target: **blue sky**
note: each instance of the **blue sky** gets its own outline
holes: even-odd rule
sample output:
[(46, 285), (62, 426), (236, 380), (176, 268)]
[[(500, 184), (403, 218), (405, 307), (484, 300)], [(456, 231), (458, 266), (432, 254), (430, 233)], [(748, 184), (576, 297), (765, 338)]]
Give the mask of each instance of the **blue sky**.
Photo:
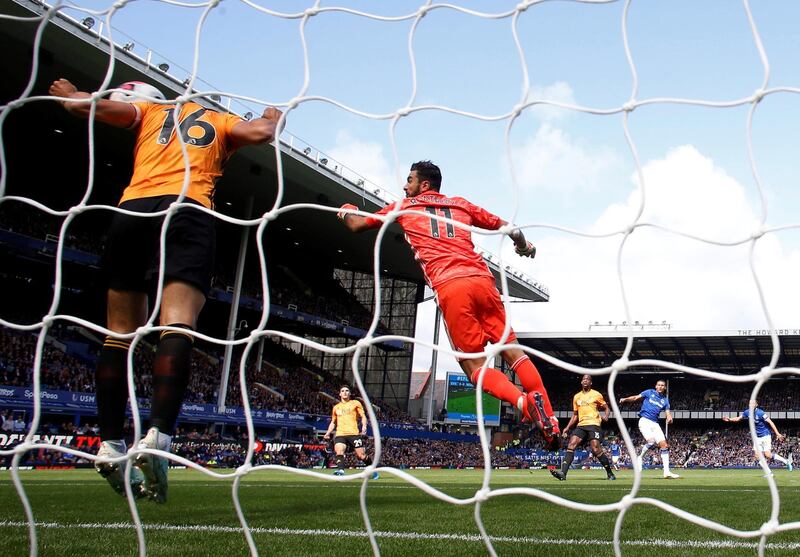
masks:
[[(443, 168), (445, 193), (462, 195), (500, 215), (526, 225), (540, 252), (534, 261), (515, 259), (506, 246), (503, 256), (550, 287), (551, 303), (514, 305), (509, 312), (517, 330), (584, 331), (592, 321), (668, 320), (676, 330), (763, 328), (767, 322), (749, 265), (748, 246), (719, 247), (652, 229), (637, 229), (623, 250), (623, 276), (632, 312), (624, 313), (615, 263), (621, 238), (587, 239), (541, 225), (551, 225), (594, 234), (621, 229), (634, 218), (639, 198), (634, 160), (624, 137), (622, 115), (598, 116), (567, 110), (527, 108), (512, 128), (510, 150), (504, 140), (507, 121), (485, 122), (439, 111), (417, 112), (399, 122), (395, 135), (400, 166), (395, 166), (386, 122), (357, 116), (323, 101), (308, 101), (290, 113), (287, 130), (397, 194), (409, 163), (429, 157)], [(747, 153), (746, 121), (749, 105), (725, 109), (663, 104), (637, 107), (629, 116), (630, 130), (644, 172), (646, 195), (644, 220), (720, 242), (749, 236), (757, 227), (762, 208)], [(724, 0), (652, 2), (632, 1), (627, 27), (638, 78), (638, 100), (667, 97), (730, 101), (749, 96), (763, 84), (764, 72), (742, 2)], [(518, 28), (530, 80), (528, 96), (601, 109), (619, 107), (631, 97), (632, 75), (622, 46), (622, 3), (544, 2), (520, 14)], [(490, 117), (508, 113), (523, 97), (523, 71), (513, 40), (511, 18), (486, 19), (439, 8), (425, 15), (414, 34), (417, 86), (414, 106), (437, 104)], [(385, 23), (344, 13), (321, 13), (309, 19), (305, 30), (311, 78), (307, 94), (329, 97), (358, 110), (379, 114), (395, 112), (412, 98), (412, 73), (407, 42), (413, 19)], [(221, 90), (256, 97), (270, 103), (284, 103), (301, 93), (304, 73), (300, 20), (271, 17), (239, 2), (225, 0), (212, 12), (202, 33), (199, 76)], [(782, 93), (765, 97), (755, 112), (752, 139), (767, 204), (767, 227), (797, 223), (800, 189), (796, 187), (800, 94)], [(176, 76), (191, 68), (196, 27), (202, 11), (142, 0), (131, 3), (114, 16), (114, 26), (131, 36), (140, 55), (147, 46), (169, 60)], [(756, 243), (756, 268), (765, 287), (767, 307), (776, 326), (797, 326), (800, 322), (795, 284), (800, 267), (799, 234), (792, 230), (765, 236)], [(800, 87), (800, 2), (789, 0), (751, 1), (751, 9), (770, 63), (770, 87)], [(420, 1), (365, 2), (341, 0), (318, 5), (347, 7), (383, 16), (413, 14)], [(458, 1), (462, 7), (494, 13), (512, 10), (518, 1)], [(314, 5), (312, 1), (259, 2), (267, 9), (296, 14)], [(77, 2), (92, 9), (107, 9), (111, 2)], [(512, 184), (508, 155), (512, 155), (519, 183)], [(491, 248), (497, 241), (479, 236), (478, 242)]]

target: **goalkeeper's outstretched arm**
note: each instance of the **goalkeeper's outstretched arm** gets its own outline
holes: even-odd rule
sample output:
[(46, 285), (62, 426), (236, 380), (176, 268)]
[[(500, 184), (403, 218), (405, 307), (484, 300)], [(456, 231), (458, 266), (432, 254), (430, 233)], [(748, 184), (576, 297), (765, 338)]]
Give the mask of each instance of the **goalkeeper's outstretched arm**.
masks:
[(342, 223), (351, 231), (357, 233), (365, 231), (380, 225), (381, 221), (377, 219), (354, 214), (350, 211), (356, 211), (360, 209), (355, 205), (347, 203), (341, 206), (337, 216)]
[[(515, 244), (515, 252), (522, 257), (529, 257), (534, 258), (536, 254), (536, 247), (530, 242), (526, 240), (523, 232), (519, 229), (515, 229), (508, 234), (508, 235)], [(509, 224), (504, 221), (503, 220), (501, 226)]]

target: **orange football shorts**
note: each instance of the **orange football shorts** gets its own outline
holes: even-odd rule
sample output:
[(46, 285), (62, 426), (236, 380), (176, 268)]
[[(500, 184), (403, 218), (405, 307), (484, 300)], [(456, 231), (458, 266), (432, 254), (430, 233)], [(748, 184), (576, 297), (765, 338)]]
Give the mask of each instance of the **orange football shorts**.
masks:
[[(455, 350), (466, 352), (482, 352), (488, 342), (497, 343), (501, 337), (506, 323), (505, 309), (502, 303), (493, 277), (483, 276), (469, 276), (448, 281), (436, 288), (437, 302), (442, 312), (445, 324), (451, 344)], [(516, 343), (516, 337), (511, 329), (506, 343)]]

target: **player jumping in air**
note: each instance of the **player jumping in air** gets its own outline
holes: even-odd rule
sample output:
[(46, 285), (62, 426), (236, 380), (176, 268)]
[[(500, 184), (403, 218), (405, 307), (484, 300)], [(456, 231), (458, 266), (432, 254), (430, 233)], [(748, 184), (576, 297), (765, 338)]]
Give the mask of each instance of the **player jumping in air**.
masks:
[(671, 472), (669, 465), (669, 445), (661, 427), (658, 422), (660, 414), (664, 410), (666, 417), (666, 423), (670, 424), (673, 420), (668, 398), (666, 394), (666, 381), (658, 380), (654, 389), (645, 390), (639, 394), (618, 399), (620, 404), (642, 400), (642, 405), (638, 414), (640, 417), (638, 425), (645, 442), (639, 455), (639, 468), (641, 469), (643, 459), (647, 451), (657, 444), (659, 446), (663, 469), (663, 478), (668, 479), (673, 479), (681, 477)]
[[(344, 458), (345, 452), (348, 447), (353, 449), (357, 458), (367, 467), (373, 462), (367, 457), (365, 449), (365, 438), (367, 431), (367, 417), (361, 402), (357, 400), (351, 399), (351, 392), (348, 386), (342, 385), (339, 392), (340, 402), (333, 407), (331, 421), (324, 436), (325, 441), (330, 440), (331, 434), (335, 428), (334, 447), (336, 458), (336, 470), (333, 474), (339, 476), (344, 475)], [(378, 479), (378, 472), (373, 472), (370, 479)], [(358, 424), (359, 420), (361, 424), (360, 430)]]
[[(213, 208), (213, 193), (224, 164), (235, 150), (244, 146), (273, 140), (282, 111), (268, 107), (260, 118), (248, 121), (189, 102), (180, 106), (139, 101), (130, 96), (130, 102), (101, 99), (96, 102), (95, 120), (114, 126), (133, 130), (136, 134), (133, 175), (119, 202), (119, 208), (144, 214), (166, 210), (184, 189), (185, 163), (178, 134), (182, 136), (188, 153), (189, 181), (184, 202), (192, 206), (174, 212), (167, 229), (164, 279), (159, 324), (173, 328), (161, 332), (153, 366), (150, 428), (136, 449), (170, 450), (172, 433), (189, 382), (190, 362), (197, 319), (209, 291), (215, 251), (215, 217), (193, 207)], [(128, 394), (126, 367), (131, 340), (118, 337), (133, 332), (146, 323), (148, 314), (148, 289), (158, 257), (159, 239), (163, 218), (136, 217), (115, 212), (110, 227), (103, 264), (108, 276), (107, 327), (114, 333), (106, 338), (98, 358), (95, 380), (100, 434), (102, 441), (98, 456), (112, 458), (124, 455), (127, 450), (123, 435)], [(131, 475), (134, 492), (163, 504), (167, 496), (167, 459), (140, 452)], [(91, 103), (74, 101), (91, 97), (65, 79), (58, 79), (48, 88), (51, 95), (64, 98), (60, 102), (69, 113), (79, 117), (89, 117)], [(124, 495), (124, 464), (97, 461), (96, 468), (116, 491)]]
[[(590, 375), (586, 374), (581, 377), (581, 391), (573, 396), (573, 414), (563, 433), (564, 437), (572, 430), (565, 456), (562, 462), (560, 470), (554, 468), (550, 470), (552, 475), (561, 481), (565, 481), (569, 470), (574, 458), (574, 451), (582, 444), (588, 441), (590, 450), (606, 471), (608, 480), (617, 480), (601, 444), (603, 435), (600, 423), (608, 421), (609, 409), (601, 393), (592, 388), (592, 379)], [(577, 422), (577, 426), (573, 431), (572, 428)], [(602, 416), (599, 411), (603, 411)]]
[[(777, 454), (772, 452), (772, 440), (771, 431), (774, 432), (777, 441), (782, 441), (784, 438), (766, 412), (759, 408), (756, 400), (751, 406), (756, 430), (757, 442), (754, 448), (756, 457), (759, 461), (762, 453), (767, 460), (774, 460), (780, 462), (786, 466), (789, 472), (793, 471), (793, 459), (790, 452), (789, 458), (785, 458)], [(747, 409), (738, 416), (733, 418), (727, 417), (722, 417), (723, 421), (736, 423), (745, 420), (749, 420), (751, 413), (751, 409)]]
[[(501, 337), (506, 321), (505, 311), (493, 277), (482, 257), (474, 251), (470, 231), (432, 217), (438, 216), (488, 230), (496, 230), (508, 223), (461, 197), (447, 197), (439, 192), (442, 180), (440, 169), (429, 160), (412, 164), (405, 187), (406, 199), (391, 204), (375, 213), (382, 216), (395, 209), (411, 211), (397, 218), (428, 283), (435, 293), (453, 349), (466, 353), (483, 351), (488, 342), (497, 343)], [(560, 446), (559, 424), (553, 413), (547, 392), (536, 367), (522, 349), (507, 349), (501, 355), (522, 382), (524, 393), (499, 370), (487, 367), (483, 380), (484, 391), (522, 410), (524, 420), (532, 423), (541, 431), (550, 449), (555, 450)], [(351, 214), (358, 207), (346, 203), (337, 215), (352, 232), (359, 232), (379, 227), (384, 223), (380, 219)], [(509, 233), (518, 255), (534, 257), (536, 250), (519, 229)], [(486, 358), (460, 358), (460, 365), (473, 384), (477, 384), (480, 371)], [(507, 339), (507, 343), (516, 343), (516, 337), (512, 329)]]

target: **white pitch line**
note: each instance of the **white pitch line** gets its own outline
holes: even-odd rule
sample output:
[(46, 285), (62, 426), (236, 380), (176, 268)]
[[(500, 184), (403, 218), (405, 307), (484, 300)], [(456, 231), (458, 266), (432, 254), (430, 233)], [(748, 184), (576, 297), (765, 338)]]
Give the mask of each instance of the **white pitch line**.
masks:
[[(521, 487), (530, 487), (553, 493), (564, 491), (593, 491), (630, 493), (630, 489), (623, 487), (599, 487), (579, 485), (559, 485), (552, 481), (553, 485), (548, 486), (526, 485), (497, 485), (493, 489)], [(342, 488), (352, 489), (360, 486), (360, 480), (354, 480), (350, 482), (331, 482), (323, 486), (318, 484), (308, 483), (293, 484), (285, 483), (246, 483), (240, 484), (240, 489), (251, 488), (305, 488), (309, 487)], [(767, 485), (763, 489), (741, 488), (727, 488), (671, 487), (665, 488), (670, 492), (704, 492), (713, 493), (722, 492), (745, 493), (770, 493)], [(92, 480), (63, 482), (57, 481), (35, 481), (27, 482), (23, 481), (26, 487), (45, 486), (83, 486), (95, 484), (106, 485), (102, 482)], [(196, 487), (217, 487), (229, 489), (230, 480), (223, 479), (215, 482), (185, 480), (177, 481), (174, 485), (184, 485)], [(370, 482), (370, 487), (376, 489), (404, 489), (419, 490), (417, 486), (405, 485), (395, 485), (382, 482), (376, 483)], [(438, 489), (448, 492), (453, 491), (475, 492), (480, 488), (460, 485), (441, 487), (433, 484)], [(664, 490), (663, 486), (641, 486), (638, 493)], [(797, 490), (799, 486), (785, 484), (777, 486), (783, 490)], [(0, 486), (5, 484), (1, 481)]]
[[(754, 549), (758, 547), (758, 542), (732, 541), (718, 541), (651, 539), (625, 540), (620, 543), (625, 546), (712, 549)], [(511, 536), (489, 536), (493, 542), (520, 544), (601, 546), (613, 546), (613, 540), (540, 538)], [(368, 538), (368, 533), (361, 531), (309, 529), (268, 528), (250, 527), (252, 534), (272, 534), (296, 536), (309, 536), (351, 538)], [(471, 534), (454, 534), (375, 531), (376, 538), (393, 539), (436, 540), (475, 542), (483, 542), (479, 535)], [(143, 524), (143, 530), (158, 531), (216, 533), (243, 533), (243, 528), (230, 526), (155, 524)], [(79, 523), (65, 524), (54, 522), (37, 522), (36, 527), (44, 529), (133, 530), (134, 526), (129, 523)], [(766, 548), (778, 550), (800, 550), (800, 541), (790, 543), (768, 543)], [(21, 521), (0, 521), (0, 527), (27, 527), (29, 523)]]

